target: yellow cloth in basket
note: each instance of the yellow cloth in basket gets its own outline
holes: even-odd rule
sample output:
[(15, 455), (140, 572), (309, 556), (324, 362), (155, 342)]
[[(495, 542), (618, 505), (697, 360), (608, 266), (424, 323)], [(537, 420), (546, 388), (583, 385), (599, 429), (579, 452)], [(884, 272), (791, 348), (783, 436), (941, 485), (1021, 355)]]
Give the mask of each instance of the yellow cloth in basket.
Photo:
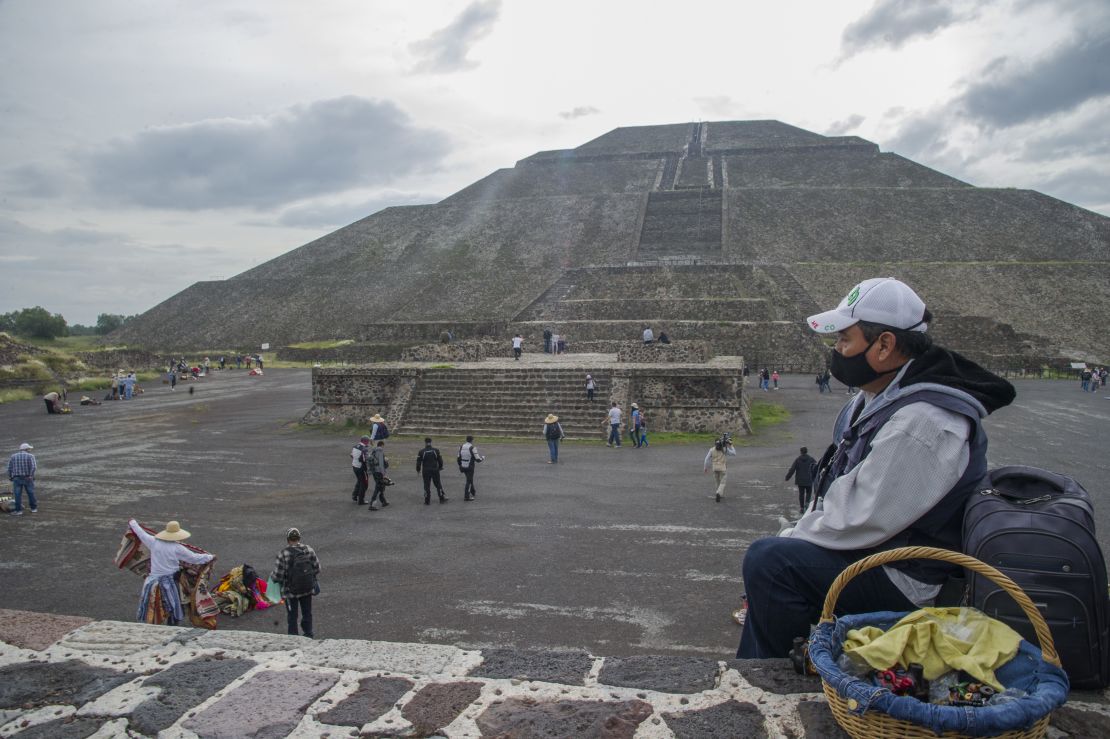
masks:
[(950, 670), (961, 670), (1001, 691), (1004, 687), (996, 679), (993, 671), (1015, 657), (1022, 637), (1006, 624), (991, 618), (974, 608), (924, 608), (907, 615), (885, 632), (872, 626), (847, 631), (843, 652), (860, 657), (875, 669), (888, 669), (896, 664), (921, 663), (926, 679), (933, 680)]

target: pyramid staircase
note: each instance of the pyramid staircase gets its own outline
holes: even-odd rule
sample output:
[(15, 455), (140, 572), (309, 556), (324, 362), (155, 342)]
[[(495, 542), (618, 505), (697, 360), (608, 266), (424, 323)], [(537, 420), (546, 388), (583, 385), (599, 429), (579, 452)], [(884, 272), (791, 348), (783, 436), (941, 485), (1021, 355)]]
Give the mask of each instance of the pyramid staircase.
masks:
[(573, 438), (600, 438), (603, 433), (603, 421), (608, 408), (611, 377), (605, 371), (591, 372), (597, 385), (594, 402), (587, 402), (584, 388), (586, 371), (581, 368), (492, 368), (429, 369), (424, 371), (415, 388), (398, 430), (403, 434), (499, 436), (540, 438), (545, 416), (554, 412), (559, 418), (565, 434)]

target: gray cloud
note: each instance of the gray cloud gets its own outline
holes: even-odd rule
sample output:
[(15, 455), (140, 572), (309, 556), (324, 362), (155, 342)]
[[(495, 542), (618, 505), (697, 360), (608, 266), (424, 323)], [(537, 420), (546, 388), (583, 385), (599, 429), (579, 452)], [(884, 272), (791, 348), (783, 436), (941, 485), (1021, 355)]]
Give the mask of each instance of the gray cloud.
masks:
[(1038, 127), (1040, 130), (1035, 133), (1023, 135), (1020, 142), (1020, 158), (1025, 161), (1055, 161), (1075, 157), (1088, 159), (1110, 155), (1110, 136), (1105, 135), (1106, 121), (1110, 119), (1110, 98), (1099, 103), (1086, 104), (1075, 116), (1064, 116), (1063, 121), (1056, 118)]
[(434, 203), (441, 198), (435, 196), (390, 191), (380, 194), (367, 200), (356, 203), (324, 204), (308, 204), (296, 205), (283, 210), (277, 219), (277, 225), (287, 227), (310, 228), (338, 228), (362, 219), (385, 208), (395, 206)]
[(1103, 167), (1079, 166), (1064, 171), (1039, 184), (1037, 189), (1060, 199), (1093, 207), (1104, 206), (1110, 203), (1110, 171)]
[(191, 124), (147, 130), (127, 138), (117, 139), (80, 157), (91, 191), (101, 200), (154, 207), (187, 210), (247, 207), (265, 208), (357, 187), (385, 185), (401, 176), (434, 168), (450, 149), (445, 135), (437, 130), (419, 128), (391, 102), (348, 96), (291, 107), (271, 116), (247, 119), (212, 119)]
[[(242, 270), (241, 265), (232, 264), (227, 251), (210, 247), (141, 243), (124, 234), (87, 228), (38, 229), (12, 219), (0, 217), (0, 244), (5, 245), (0, 258), (0, 268), (5, 276), (5, 289), (0, 296), (0, 313), (40, 304), (51, 312), (61, 313), (69, 323), (91, 324), (103, 312), (129, 314), (141, 312), (196, 281), (206, 279), (220, 271), (232, 274)], [(113, 279), (103, 279), (108, 264), (118, 265), (122, 271)]]
[(883, 148), (910, 158), (921, 156), (937, 156), (948, 148), (948, 142), (945, 136), (948, 125), (946, 117), (939, 112), (935, 112), (909, 116), (904, 119), (896, 133)]
[(467, 55), (474, 44), (491, 33), (500, 13), (501, 0), (477, 0), (466, 7), (451, 23), (424, 39), (411, 43), (408, 49), (419, 58), (414, 70), (418, 72), (443, 73), (458, 71), (475, 67), (476, 63), (468, 59)]
[(972, 9), (961, 9), (961, 3), (950, 0), (935, 0), (928, 2), (917, 0), (878, 0), (862, 17), (847, 26), (841, 34), (842, 55), (847, 57), (870, 47), (885, 47), (897, 48), (913, 38), (930, 35), (944, 28), (975, 16)]
[(592, 115), (598, 114), (601, 112), (598, 108), (591, 106), (579, 106), (570, 110), (559, 112), (558, 115), (563, 118), (569, 120)]
[(854, 114), (843, 120), (832, 123), (825, 132), (825, 135), (832, 136), (837, 136), (844, 135), (857, 129), (864, 121), (865, 116)]
[(1110, 95), (1110, 27), (1105, 23), (1100, 27), (1085, 29), (1081, 37), (1060, 46), (1047, 56), (1033, 63), (1021, 64), (1011, 60), (997, 61), (984, 70), (983, 80), (970, 86), (957, 102), (971, 119), (990, 126), (1007, 127), (1074, 109), (1086, 101)]

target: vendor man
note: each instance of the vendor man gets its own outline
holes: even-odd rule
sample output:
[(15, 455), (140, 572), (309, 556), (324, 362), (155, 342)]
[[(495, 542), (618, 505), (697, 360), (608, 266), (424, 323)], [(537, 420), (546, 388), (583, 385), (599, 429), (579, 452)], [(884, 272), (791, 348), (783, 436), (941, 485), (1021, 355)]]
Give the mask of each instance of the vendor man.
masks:
[[(807, 323), (816, 333), (837, 335), (830, 357), (831, 374), (845, 385), (862, 389), (841, 409), (834, 426), (833, 443), (822, 462), (815, 492), (821, 502), (778, 536), (754, 541), (742, 562), (748, 609), (737, 654), (738, 658), (786, 657), (795, 636), (807, 636), (819, 614), (830, 584), (847, 565), (875, 552), (906, 546), (930, 546), (959, 551), (964, 502), (979, 486), (987, 471), (987, 440), (980, 421), (990, 413), (1011, 403), (1016, 394), (1011, 384), (957, 354), (933, 345), (926, 329), (933, 316), (913, 289), (894, 278), (873, 278), (857, 284), (835, 309), (809, 317)], [(854, 578), (838, 598), (837, 613), (861, 613), (885, 610), (904, 611), (931, 604), (954, 567), (930, 560), (915, 560), (873, 569)]]

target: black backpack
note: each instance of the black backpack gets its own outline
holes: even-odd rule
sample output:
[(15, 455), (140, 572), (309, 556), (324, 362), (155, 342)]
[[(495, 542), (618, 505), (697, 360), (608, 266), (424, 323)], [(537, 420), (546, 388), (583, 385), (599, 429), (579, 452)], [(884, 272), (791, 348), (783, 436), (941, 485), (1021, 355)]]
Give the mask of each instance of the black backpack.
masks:
[(380, 422), (378, 431), (377, 438), (383, 440), (389, 438), (390, 432), (388, 428), (384, 422)]
[[(1102, 688), (1110, 684), (1110, 601), (1105, 560), (1095, 536), (1092, 505), (1088, 493), (1075, 479), (1033, 467), (1017, 465), (991, 470), (988, 474), (989, 487), (972, 496), (966, 505), (963, 529), (964, 552), (1005, 573), (1031, 598), (1046, 621), (1072, 688), (1089, 689)], [(983, 577), (969, 573), (969, 604), (1017, 630), (1026, 640), (1037, 643), (1031, 623), (1007, 592)]]
[(315, 588), (315, 568), (312, 554), (306, 548), (290, 547), (292, 555), (286, 577), (286, 587), (290, 593), (299, 595), (312, 594)]
[(558, 423), (548, 424), (546, 435), (547, 440), (559, 440), (562, 436), (562, 431), (561, 427)]
[[(439, 467), (436, 450), (433, 448), (425, 448), (421, 453), (421, 457), (422, 469), (430, 471), (437, 471)], [(429, 453), (430, 455), (430, 462), (429, 459)]]

